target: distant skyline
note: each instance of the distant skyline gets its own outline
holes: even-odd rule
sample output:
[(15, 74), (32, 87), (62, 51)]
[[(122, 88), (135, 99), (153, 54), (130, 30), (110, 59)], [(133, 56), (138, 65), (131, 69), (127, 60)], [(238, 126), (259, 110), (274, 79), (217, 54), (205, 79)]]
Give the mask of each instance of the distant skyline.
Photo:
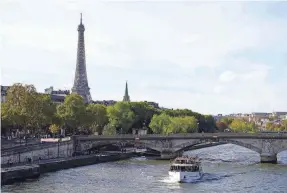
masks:
[(52, 86), (56, 89), (72, 89), (76, 67), (77, 35), (77, 27), (80, 21), (80, 13), (83, 12), (83, 23), (85, 27), (86, 62), (89, 86), (93, 100), (122, 100), (125, 89), (125, 81), (128, 80), (129, 94), (132, 101), (153, 101), (166, 108), (187, 108), (204, 114), (218, 114), (283, 111), (287, 111), (287, 11), (287, 2), (214, 2), (208, 3), (186, 2), (182, 3), (172, 2), (125, 2), (115, 1), (99, 2), (91, 0), (76, 1), (52, 0), (46, 1), (28, 0), (24, 1), (16, 0), (5, 0), (1, 3), (0, 44), (1, 78), (1, 85), (10, 85), (17, 82), (28, 84), (34, 84), (39, 92), (44, 92), (45, 88)]

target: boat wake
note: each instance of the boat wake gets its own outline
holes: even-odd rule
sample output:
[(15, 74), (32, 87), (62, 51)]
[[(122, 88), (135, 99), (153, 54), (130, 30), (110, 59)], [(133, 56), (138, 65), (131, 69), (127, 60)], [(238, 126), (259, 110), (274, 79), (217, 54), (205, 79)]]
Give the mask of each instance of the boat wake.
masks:
[[(195, 179), (184, 183), (200, 183), (210, 181), (216, 180), (220, 180), (224, 178), (233, 176), (235, 174), (216, 174), (208, 173), (204, 173), (202, 177), (199, 179)], [(179, 183), (179, 182), (169, 177), (167, 177), (165, 178), (159, 181), (166, 183)]]

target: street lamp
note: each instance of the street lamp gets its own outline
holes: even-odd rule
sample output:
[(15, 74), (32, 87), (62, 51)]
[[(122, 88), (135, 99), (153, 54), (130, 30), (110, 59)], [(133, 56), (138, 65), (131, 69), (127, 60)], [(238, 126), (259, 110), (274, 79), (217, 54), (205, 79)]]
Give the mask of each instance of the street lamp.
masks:
[(120, 130), (120, 134), (121, 138), (120, 136), (121, 140), (121, 153), (123, 153), (123, 149), (122, 136), (122, 126)]

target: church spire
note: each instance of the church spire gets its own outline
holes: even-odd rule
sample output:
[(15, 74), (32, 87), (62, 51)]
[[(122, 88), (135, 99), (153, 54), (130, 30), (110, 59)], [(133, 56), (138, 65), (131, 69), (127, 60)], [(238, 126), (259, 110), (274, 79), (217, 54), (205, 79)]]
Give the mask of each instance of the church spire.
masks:
[(130, 102), (130, 98), (128, 92), (128, 84), (126, 80), (125, 94), (123, 98), (123, 101), (128, 102)]

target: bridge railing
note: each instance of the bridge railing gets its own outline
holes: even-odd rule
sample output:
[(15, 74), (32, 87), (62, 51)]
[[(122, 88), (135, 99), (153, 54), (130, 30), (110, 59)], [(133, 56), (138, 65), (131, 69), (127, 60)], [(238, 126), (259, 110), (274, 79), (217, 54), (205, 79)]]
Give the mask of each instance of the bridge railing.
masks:
[(163, 138), (168, 137), (166, 138), (181, 137), (195, 137), (193, 138), (200, 137), (198, 138), (205, 137), (237, 137), (235, 136), (242, 137), (253, 137), (251, 136), (258, 137), (265, 137), (263, 136), (270, 137), (275, 137), (282, 136), (287, 137), (287, 133), (237, 133), (227, 132), (224, 132), (220, 133), (183, 133), (164, 135), (160, 134), (156, 134), (136, 135), (132, 134), (112, 135), (100, 135), (80, 136), (74, 136), (78, 139), (82, 140), (99, 139), (105, 140), (106, 139), (126, 139), (146, 138)]

